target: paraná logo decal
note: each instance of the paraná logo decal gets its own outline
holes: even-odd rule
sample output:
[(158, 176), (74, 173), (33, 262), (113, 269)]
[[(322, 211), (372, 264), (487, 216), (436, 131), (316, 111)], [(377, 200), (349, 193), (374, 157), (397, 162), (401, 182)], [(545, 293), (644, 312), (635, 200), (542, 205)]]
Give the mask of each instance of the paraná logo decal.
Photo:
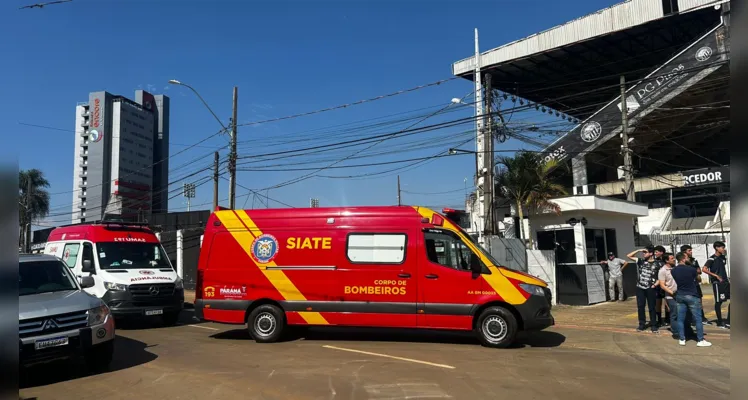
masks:
[(277, 239), (273, 236), (268, 234), (264, 234), (254, 239), (251, 247), (252, 251), (252, 255), (255, 259), (257, 261), (262, 264), (266, 264), (272, 261), (278, 253), (279, 247)]

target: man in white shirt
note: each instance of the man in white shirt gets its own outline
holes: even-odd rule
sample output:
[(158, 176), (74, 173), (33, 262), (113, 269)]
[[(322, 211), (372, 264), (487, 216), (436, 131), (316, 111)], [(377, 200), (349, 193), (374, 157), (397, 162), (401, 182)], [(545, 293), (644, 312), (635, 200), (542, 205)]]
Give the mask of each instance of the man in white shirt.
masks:
[(619, 294), (619, 300), (624, 302), (623, 277), (623, 271), (628, 264), (628, 262), (615, 256), (614, 252), (608, 252), (608, 259), (601, 261), (601, 264), (608, 264), (609, 280), (609, 289), (610, 301), (612, 302), (616, 301), (615, 290), (617, 285)]

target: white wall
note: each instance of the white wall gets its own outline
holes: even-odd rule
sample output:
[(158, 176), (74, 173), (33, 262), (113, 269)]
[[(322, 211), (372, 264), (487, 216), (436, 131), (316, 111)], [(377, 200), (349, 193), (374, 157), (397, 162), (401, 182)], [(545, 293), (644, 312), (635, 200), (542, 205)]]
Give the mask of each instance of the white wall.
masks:
[(552, 214), (545, 214), (531, 217), (530, 222), (532, 229), (532, 236), (534, 241), (534, 245), (537, 246), (537, 232), (540, 230), (555, 230), (573, 228), (564, 221), (573, 217), (580, 219), (584, 216), (589, 223), (584, 227), (580, 222), (574, 226), (576, 243), (577, 263), (583, 264), (587, 262), (586, 257), (586, 244), (584, 230), (586, 228), (592, 229), (596, 228), (601, 229), (615, 229), (616, 233), (616, 241), (619, 258), (625, 255), (629, 252), (635, 249), (634, 243), (633, 226), (633, 218), (628, 216), (597, 211), (585, 211), (578, 214), (570, 213), (565, 213), (559, 216)]
[(547, 283), (552, 294), (552, 305), (556, 305), (558, 295), (556, 291), (556, 273), (555, 252), (551, 250), (526, 250), (527, 257), (528, 273), (541, 279)]
[(643, 234), (648, 234), (652, 233), (654, 229), (660, 229), (662, 224), (664, 220), (667, 216), (669, 212), (669, 207), (663, 208), (649, 209), (649, 215), (645, 217), (639, 217), (638, 220), (639, 228), (639, 232)]

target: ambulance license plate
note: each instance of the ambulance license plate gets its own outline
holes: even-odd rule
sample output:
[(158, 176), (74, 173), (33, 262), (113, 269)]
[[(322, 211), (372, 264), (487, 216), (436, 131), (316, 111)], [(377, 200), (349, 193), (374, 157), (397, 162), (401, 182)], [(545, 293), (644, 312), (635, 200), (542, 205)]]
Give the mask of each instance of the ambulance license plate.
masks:
[(146, 310), (145, 313), (146, 316), (161, 315), (163, 314), (163, 310), (159, 310)]
[(68, 337), (58, 337), (54, 338), (36, 341), (35, 344), (35, 349), (40, 350), (54, 347), (58, 347), (68, 345), (69, 341)]

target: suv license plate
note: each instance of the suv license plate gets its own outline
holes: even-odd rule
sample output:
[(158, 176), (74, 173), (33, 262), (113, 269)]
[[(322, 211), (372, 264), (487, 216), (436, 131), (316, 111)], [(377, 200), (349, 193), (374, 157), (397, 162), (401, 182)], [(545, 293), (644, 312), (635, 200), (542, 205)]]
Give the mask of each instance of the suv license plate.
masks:
[(69, 344), (69, 340), (68, 337), (60, 337), (56, 338), (41, 340), (35, 342), (35, 349), (38, 350), (55, 347), (64, 346)]
[(145, 315), (148, 316), (159, 315), (163, 314), (163, 310), (147, 310), (146, 312), (145, 310)]

